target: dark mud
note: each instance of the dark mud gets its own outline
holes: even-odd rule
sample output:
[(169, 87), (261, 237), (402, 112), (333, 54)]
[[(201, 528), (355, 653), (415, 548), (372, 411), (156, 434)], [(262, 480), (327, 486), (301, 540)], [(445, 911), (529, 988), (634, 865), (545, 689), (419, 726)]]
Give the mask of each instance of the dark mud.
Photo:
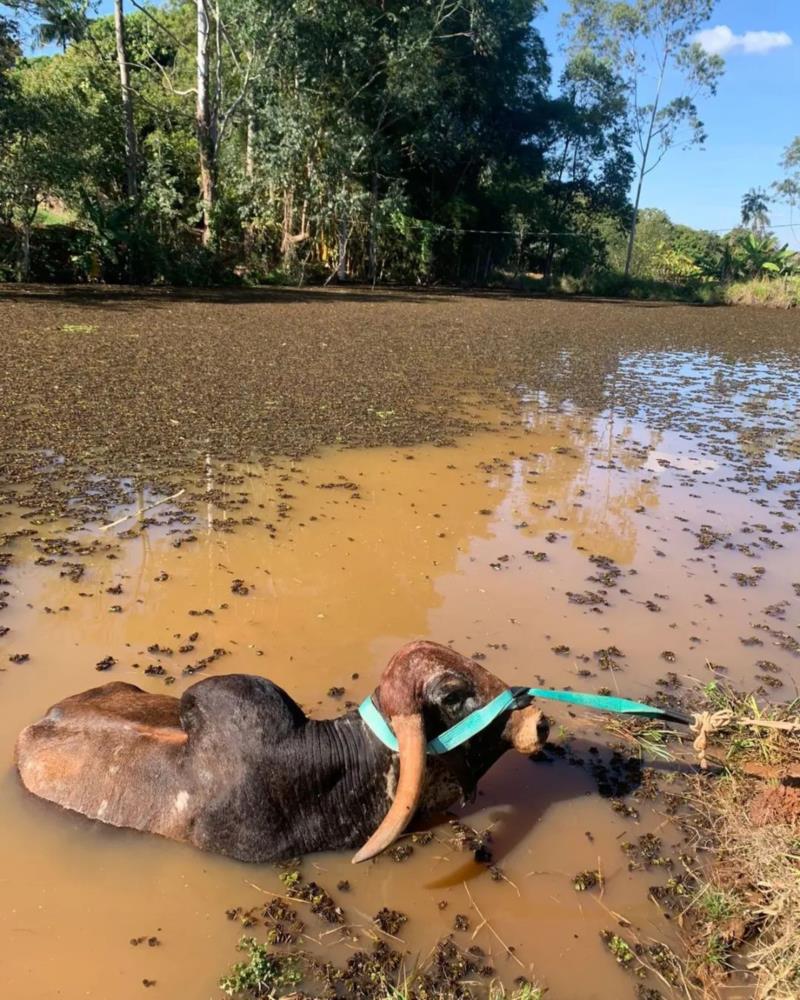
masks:
[[(770, 403), (771, 394), (798, 395), (798, 364), (785, 365), (786, 384), (761, 391), (745, 424), (731, 422), (718, 405), (752, 388), (752, 372), (726, 373), (711, 382), (691, 365), (691, 355), (706, 352), (724, 364), (798, 358), (798, 320), (794, 315), (727, 308), (705, 308), (648, 303), (566, 302), (493, 295), (475, 296), (430, 293), (257, 291), (195, 292), (89, 289), (13, 288), (0, 295), (3, 361), (0, 377), (0, 441), (4, 488), (48, 516), (67, 514), (85, 522), (128, 500), (135, 486), (164, 493), (202, 478), (204, 459), (262, 460), (278, 454), (299, 456), (327, 444), (365, 445), (443, 443), (477, 423), (466, 401), (502, 404), (514, 390), (570, 401), (594, 413), (608, 407), (646, 419), (651, 425), (702, 429), (709, 412), (719, 416), (714, 431), (720, 447), (758, 454), (786, 430)], [(663, 351), (673, 380), (658, 378)]]

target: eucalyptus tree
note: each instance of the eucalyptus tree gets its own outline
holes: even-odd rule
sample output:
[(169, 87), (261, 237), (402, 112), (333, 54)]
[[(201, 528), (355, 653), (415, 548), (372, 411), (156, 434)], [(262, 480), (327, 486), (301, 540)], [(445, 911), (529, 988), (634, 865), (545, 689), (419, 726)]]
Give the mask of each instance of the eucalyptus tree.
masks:
[[(212, 242), (214, 212), (216, 197), (217, 166), (216, 159), (217, 131), (216, 110), (212, 103), (210, 91), (211, 30), (207, 0), (195, 0), (196, 14), (196, 119), (200, 176), (200, 195), (203, 208), (204, 223), (203, 238), (206, 243)], [(217, 17), (217, 27), (222, 24)]]
[(138, 195), (138, 147), (134, 116), (134, 100), (131, 88), (124, 13), (123, 0), (114, 0), (115, 41), (117, 61), (119, 70), (126, 171), (126, 191), (128, 198), (135, 200)]
[(671, 149), (703, 144), (707, 135), (695, 104), (699, 97), (714, 94), (725, 64), (720, 56), (707, 53), (695, 39), (698, 31), (714, 11), (715, 0), (570, 0), (563, 24), (571, 31), (571, 43), (574, 50), (588, 49), (603, 58), (625, 81), (636, 158), (637, 178), (624, 273), (629, 275), (636, 236), (637, 220), (644, 180), (656, 168)]
[(791, 208), (800, 203), (800, 134), (792, 140), (785, 150), (780, 163), (784, 173), (783, 178), (772, 185), (777, 197), (789, 204)]
[(195, 115), (200, 174), (200, 197), (204, 225), (203, 242), (207, 245), (215, 244), (221, 162), (223, 147), (238, 125), (245, 119), (253, 84), (268, 62), (280, 37), (280, 27), (290, 15), (292, 3), (278, 3), (268, 0), (194, 0), (196, 26), (195, 39)]

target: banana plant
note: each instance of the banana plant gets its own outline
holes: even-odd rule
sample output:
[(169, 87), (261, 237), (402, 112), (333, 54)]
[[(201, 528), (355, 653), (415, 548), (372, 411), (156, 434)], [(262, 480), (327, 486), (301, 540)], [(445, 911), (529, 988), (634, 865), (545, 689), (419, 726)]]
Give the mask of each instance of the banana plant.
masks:
[(772, 258), (763, 262), (761, 266), (763, 271), (776, 276), (787, 278), (792, 276), (800, 271), (800, 255), (789, 249), (788, 244), (774, 251)]
[(743, 269), (751, 277), (767, 274), (790, 276), (798, 270), (798, 255), (785, 244), (781, 248), (773, 235), (759, 236), (753, 233), (748, 233), (738, 240), (738, 247), (741, 252)]

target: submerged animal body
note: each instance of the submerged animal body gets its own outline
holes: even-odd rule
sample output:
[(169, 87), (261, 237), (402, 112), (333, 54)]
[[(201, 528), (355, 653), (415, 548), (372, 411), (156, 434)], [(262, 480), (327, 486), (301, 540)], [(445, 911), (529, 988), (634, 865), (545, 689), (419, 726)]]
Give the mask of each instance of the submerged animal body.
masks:
[(105, 823), (155, 833), (245, 861), (264, 862), (316, 851), (360, 847), (353, 861), (366, 860), (392, 844), (416, 813), (437, 813), (471, 797), (481, 776), (508, 748), (533, 753), (547, 737), (547, 720), (531, 705), (509, 709), (482, 731), (451, 752), (435, 757), (426, 755), (426, 742), (501, 694), (508, 686), (471, 660), (437, 643), (420, 641), (404, 646), (390, 661), (372, 697), (398, 739), (397, 753), (380, 741), (356, 711), (323, 722), (309, 719), (289, 695), (262, 677), (235, 674), (205, 679), (189, 687), (180, 699), (148, 693), (129, 683), (112, 683), (66, 698), (18, 736), (15, 759), (23, 784), (31, 793)]

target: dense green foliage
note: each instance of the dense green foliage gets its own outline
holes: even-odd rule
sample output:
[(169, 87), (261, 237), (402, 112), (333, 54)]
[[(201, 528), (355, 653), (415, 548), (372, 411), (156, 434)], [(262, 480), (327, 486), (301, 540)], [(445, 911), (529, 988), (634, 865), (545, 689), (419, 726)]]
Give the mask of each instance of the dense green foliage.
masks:
[[(429, 0), (420, 4), (300, 0), (282, 4), (223, 0), (203, 42), (204, 103), (197, 99), (201, 43), (196, 32), (196, 4), (179, 0), (166, 7), (146, 7), (125, 15), (126, 53), (137, 143), (137, 197), (128, 197), (117, 46), (111, 17), (90, 22), (76, 8), (74, 37), (62, 55), (12, 60), (5, 74), (15, 91), (13, 128), (4, 131), (0, 201), (6, 230), (17, 234), (17, 249), (6, 270), (67, 279), (206, 282), (239, 273), (255, 280), (343, 277), (389, 281), (486, 281), (498, 271), (555, 273), (603, 264), (603, 226), (618, 224), (626, 211), (632, 166), (624, 96), (613, 70), (587, 52), (575, 57), (553, 89), (547, 54), (534, 24), (541, 0)], [(75, 224), (63, 230), (61, 254), (49, 239), (47, 275), (37, 265), (35, 233), (32, 263), (24, 258), (22, 240), (40, 208), (67, 212)], [(46, 23), (70, 30), (67, 0), (29, 1)], [(50, 150), (45, 162), (36, 157), (37, 142)]]
[[(694, 90), (711, 90), (721, 67), (690, 43), (690, 33), (710, 6), (708, 0), (684, 0), (667, 18), (648, 0), (619, 4), (573, 0), (573, 12), (583, 16), (566, 69), (556, 81), (535, 22), (543, 0), (426, 0), (420, 3), (360, 0), (221, 0), (218, 6), (183, 0), (127, 10), (116, 0), (118, 18), (93, 19), (85, 0), (14, 0), (12, 7), (37, 21), (36, 37), (62, 46), (54, 56), (22, 57), (14, 21), (0, 20), (0, 276), (49, 280), (203, 284), (229, 281), (354, 280), (425, 283), (545, 282), (594, 281), (625, 270), (630, 246), (632, 278), (694, 287), (721, 279), (786, 277), (795, 260), (771, 242), (764, 192), (749, 192), (743, 203), (744, 230), (725, 238), (672, 225), (662, 212), (633, 212), (628, 196), (634, 176), (649, 168), (642, 158), (643, 122), (649, 112), (654, 154), (680, 143), (682, 125), (697, 139), (702, 131), (691, 95), (661, 95), (661, 104), (641, 105), (632, 96), (632, 77), (642, 66), (629, 53), (664, 37)], [(790, 146), (780, 195), (793, 196), (798, 158)], [(624, 7), (637, 14), (616, 25), (608, 11)], [(632, 218), (640, 229), (635, 245), (630, 240)]]

